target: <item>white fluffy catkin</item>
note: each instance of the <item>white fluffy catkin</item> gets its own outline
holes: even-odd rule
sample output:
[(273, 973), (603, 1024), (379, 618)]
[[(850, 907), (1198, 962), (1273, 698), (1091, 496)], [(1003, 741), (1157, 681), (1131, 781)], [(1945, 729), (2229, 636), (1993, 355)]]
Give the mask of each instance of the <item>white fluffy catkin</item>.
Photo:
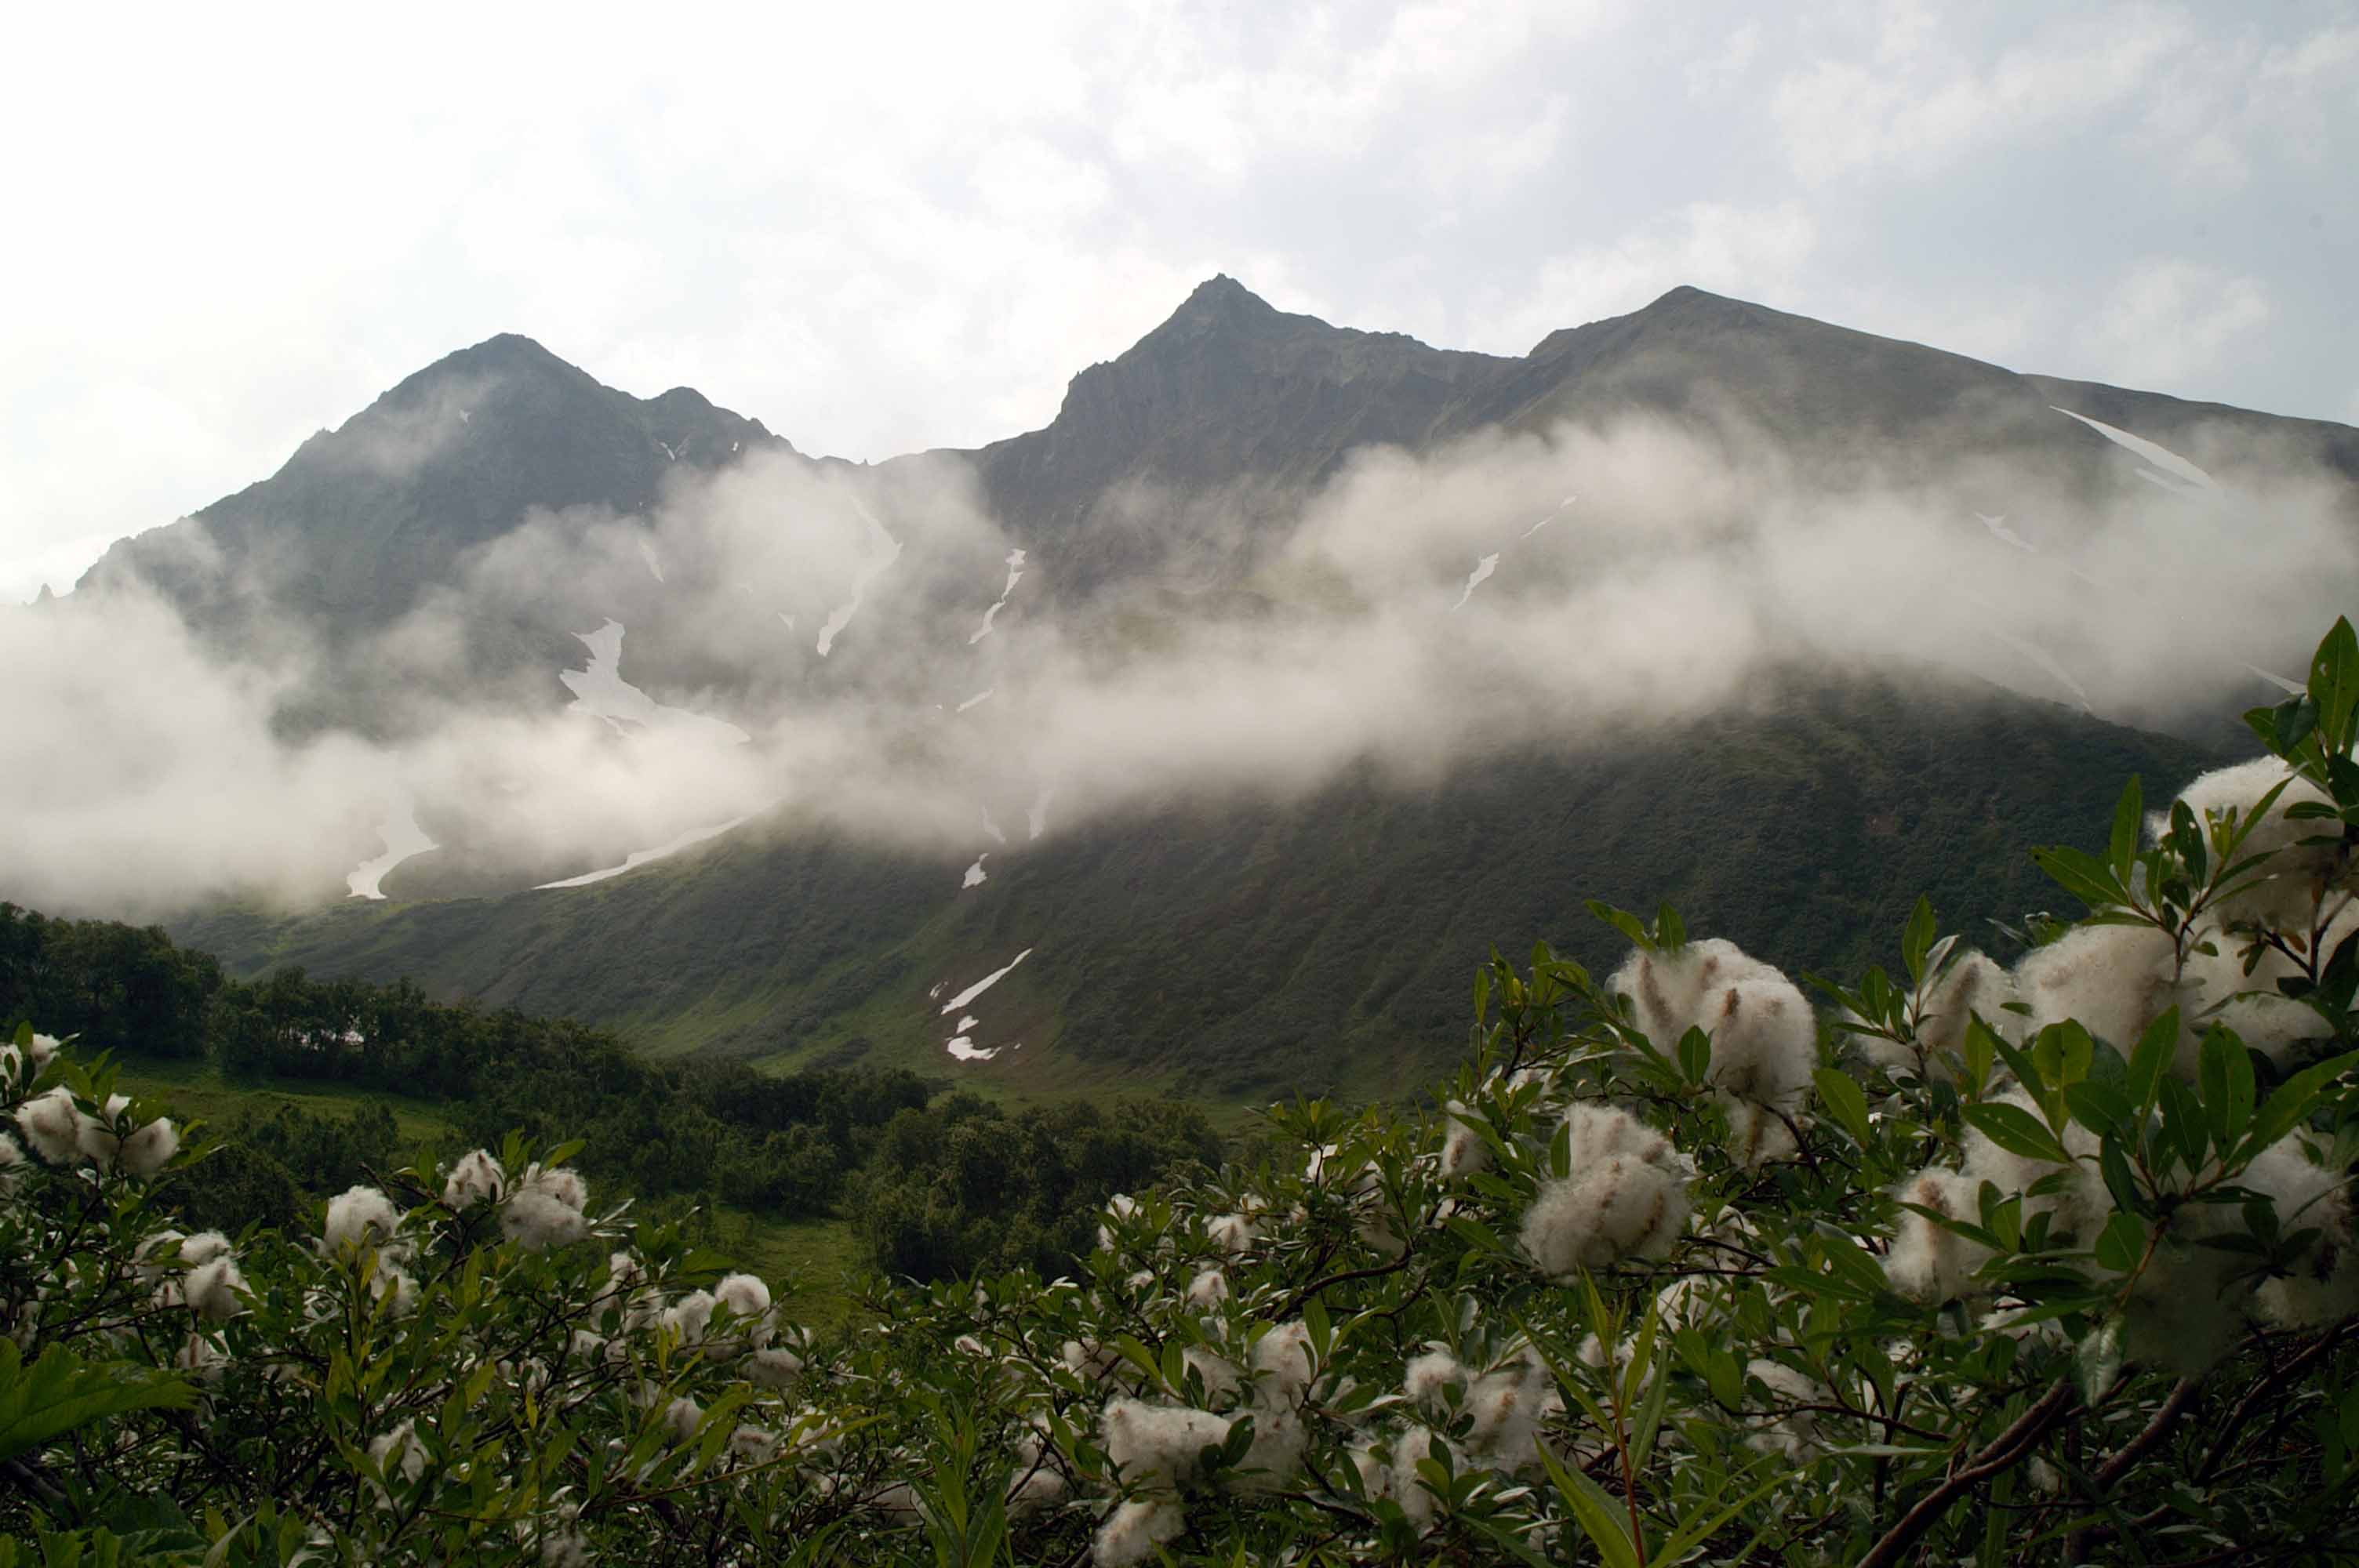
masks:
[(1723, 1095), (1721, 1098), (1729, 1124), (1728, 1148), (1731, 1156), (1745, 1167), (1755, 1168), (1777, 1161), (1789, 1159), (1799, 1152), (1792, 1128), (1777, 1108)]
[(2105, 1040), (2126, 1056), (2135, 1047), (2145, 1031), (2176, 999), (2173, 992), (2176, 945), (2170, 936), (2151, 926), (2084, 925), (2024, 957), (2014, 974), (2019, 997), (2031, 1010), (2028, 1028), (2033, 1032), (2067, 1019), (2076, 1019), (2094, 1036)]
[(400, 1215), (386, 1194), (371, 1185), (356, 1184), (329, 1202), (323, 1236), (330, 1249), (339, 1251), (371, 1239), (380, 1244), (394, 1236)]
[(1627, 1155), (1616, 1155), (1578, 1177), (1543, 1184), (1527, 1212), (1520, 1237), (1525, 1251), (1545, 1274), (1564, 1279), (1584, 1269), (1598, 1270), (1628, 1257), (1667, 1258), (1690, 1217), (1690, 1201), (1683, 1178)]
[(1444, 1108), (1448, 1128), (1440, 1163), (1440, 1173), (1446, 1178), (1454, 1179), (1474, 1174), (1489, 1167), (1492, 1162), (1492, 1149), (1473, 1125), (1475, 1114), (1459, 1098), (1446, 1101)]
[(1571, 1176), (1542, 1184), (1526, 1213), (1521, 1237), (1525, 1252), (1546, 1274), (1563, 1279), (1583, 1269), (1601, 1269), (1629, 1256), (1658, 1259), (1667, 1256), (1685, 1226), (1690, 1211), (1686, 1168), (1668, 1141), (1625, 1111), (1584, 1101), (1573, 1107), (1565, 1119), (1571, 1152)]
[(2255, 1307), (2263, 1318), (2281, 1327), (2310, 1328), (2339, 1323), (2359, 1310), (2359, 1246), (2354, 1241), (2349, 1184), (2341, 1173), (2314, 1162), (2304, 1141), (2298, 1134), (2280, 1141), (2255, 1159), (2237, 1183), (2271, 1198), (2280, 1233), (2288, 1236), (2306, 1229), (2317, 1229), (2321, 1235), (2286, 1277), (2268, 1279), (2256, 1292)]
[(2242, 1227), (2236, 1209), (2200, 1202), (2180, 1207), (2131, 1291), (2125, 1306), (2122, 1347), (2126, 1360), (2168, 1369), (2183, 1377), (2200, 1377), (2232, 1350), (2243, 1334), (2254, 1296), (2250, 1283), (2233, 1281), (2243, 1261), (2233, 1254), (2200, 1245), (2204, 1238), (2229, 1234)]
[(447, 1179), (443, 1195), (445, 1205), (457, 1211), (480, 1202), (498, 1203), (506, 1194), (506, 1174), (498, 1161), (487, 1150), (477, 1149), (462, 1157), (453, 1166)]
[[(1895, 1292), (1930, 1305), (1962, 1298), (1972, 1292), (1972, 1276), (1990, 1256), (1989, 1249), (1913, 1212), (1903, 1209), (1885, 1268)], [(1934, 1167), (1912, 1175), (1895, 1195), (1899, 1199), (1967, 1222), (1979, 1222), (1979, 1179)]]
[[(1757, 1451), (1778, 1454), (1798, 1465), (1809, 1462), (1820, 1449), (1815, 1412), (1790, 1409), (1776, 1415), (1755, 1418), (1756, 1429), (1745, 1441)], [(1764, 1383), (1774, 1400), (1792, 1405), (1823, 1403), (1831, 1400), (1830, 1391), (1811, 1377), (1775, 1361), (1764, 1358), (1748, 1362), (1747, 1376)]]
[(2278, 992), (2277, 982), (2299, 972), (2294, 960), (2272, 948), (2262, 947), (2250, 975), (2244, 968), (2247, 938), (2208, 925), (2195, 933), (2192, 948), (2184, 960), (2179, 997), (2183, 1025), (2172, 1069), (2191, 1082), (2198, 1075), (2201, 1037), (2215, 1024), (2233, 1030), (2245, 1045), (2260, 1051), (2279, 1066), (2288, 1065), (2298, 1043), (2329, 1034), (2332, 1031), (2316, 1011)]
[(1218, 1403), (1237, 1392), (1241, 1383), (1240, 1374), (1234, 1364), (1204, 1346), (1187, 1346), (1181, 1353), (1183, 1369), (1191, 1368), (1197, 1373), (1208, 1400)]
[[(1135, 1199), (1125, 1194), (1115, 1194), (1109, 1199), (1106, 1208), (1107, 1215), (1114, 1221), (1125, 1221), (1136, 1216), (1139, 1208)], [(1097, 1228), (1097, 1243), (1099, 1250), (1112, 1250), (1116, 1243), (1115, 1234), (1108, 1224), (1103, 1223)]]
[(169, 1118), (159, 1117), (123, 1138), (116, 1152), (116, 1162), (127, 1173), (143, 1179), (152, 1177), (160, 1172), (177, 1152), (179, 1144), (179, 1131)]
[(1417, 1465), (1431, 1456), (1435, 1435), (1429, 1427), (1414, 1426), (1402, 1433), (1392, 1444), (1391, 1493), (1411, 1524), (1421, 1531), (1431, 1524), (1438, 1507), (1436, 1496), (1418, 1473)]
[[(2199, 775), (2180, 795), (2201, 823), (2208, 814), (2223, 815), (2233, 807), (2240, 820), (2248, 820), (2261, 796), (2281, 782), (2287, 786), (2239, 847), (2236, 859), (2267, 856), (2260, 881), (2248, 883), (2223, 902), (2223, 911), (2232, 921), (2256, 923), (2279, 929), (2308, 929), (2314, 919), (2322, 888), (2338, 867), (2341, 852), (2338, 844), (2305, 845), (2300, 840), (2322, 835), (2326, 822), (2288, 818), (2286, 811), (2295, 804), (2325, 802), (2324, 794), (2277, 758), (2266, 757)], [(2168, 827), (2167, 813), (2150, 814), (2148, 830), (2158, 838)]]
[(29, 1047), (22, 1051), (12, 1042), (0, 1043), (0, 1078), (12, 1078), (22, 1073), (27, 1085), (43, 1072), (60, 1051), (60, 1044), (55, 1037), (37, 1033), (33, 1034)]
[(804, 1361), (798, 1354), (784, 1346), (774, 1345), (756, 1351), (746, 1357), (744, 1371), (748, 1380), (766, 1388), (780, 1391), (791, 1385), (803, 1370)]
[(727, 1307), (739, 1318), (741, 1329), (766, 1320), (773, 1304), (772, 1292), (764, 1281), (751, 1273), (737, 1272), (724, 1276), (714, 1288), (713, 1294), (717, 1303)]
[(1290, 1483), (1299, 1469), (1309, 1436), (1301, 1414), (1289, 1404), (1258, 1404), (1251, 1411), (1255, 1432), (1245, 1454), (1235, 1469), (1234, 1486), (1246, 1492), (1277, 1490)]
[(699, 1290), (683, 1296), (661, 1313), (660, 1321), (663, 1326), (673, 1333), (681, 1346), (691, 1346), (701, 1343), (708, 1329), (716, 1300), (709, 1292)]
[(1219, 1216), (1206, 1225), (1208, 1239), (1223, 1253), (1232, 1256), (1243, 1254), (1252, 1249), (1258, 1237), (1258, 1227), (1251, 1217), (1242, 1212)]
[(75, 1105), (71, 1092), (60, 1085), (26, 1101), (16, 1108), (16, 1120), (27, 1142), (43, 1159), (53, 1164), (71, 1164), (82, 1157), (82, 1128), (86, 1118)]
[(2019, 1031), (2018, 1015), (2006, 1011), (2006, 1003), (2017, 1000), (2014, 979), (2002, 966), (1977, 950), (1957, 954), (1927, 989), (1920, 1000), (1914, 1042), (1906, 1044), (1879, 1036), (1860, 1036), (1865, 1056), (1895, 1077), (1928, 1083), (1958, 1081), (1962, 1074), (1965, 1041), (1972, 1020), (1977, 1014), (1997, 1033), (2012, 1042)]
[[(2091, 1243), (2112, 1206), (2093, 1161), (2099, 1146), (2098, 1136), (2077, 1122), (2068, 1122), (2060, 1141), (2075, 1161), (2070, 1167), (2016, 1154), (2000, 1147), (1979, 1131), (1969, 1130), (1964, 1138), (1964, 1173), (1976, 1194), (1983, 1180), (1992, 1182), (2002, 1195), (2026, 1194), (2022, 1211), (2026, 1220), (2044, 1212), (2052, 1216), (2052, 1234), (2074, 1233), (2084, 1244)], [(2026, 1091), (2018, 1086), (1994, 1098), (2015, 1106), (2045, 1121)], [(2036, 1183), (2070, 1169), (2061, 1191), (2036, 1195), (2028, 1192)]]
[(1405, 1371), (1403, 1389), (1407, 1399), (1420, 1405), (1441, 1400), (1448, 1387), (1452, 1384), (1466, 1386), (1471, 1380), (1465, 1368), (1447, 1349), (1437, 1346), (1409, 1361)]
[(587, 1199), (587, 1185), (578, 1173), (568, 1168), (545, 1169), (536, 1162), (529, 1167), (502, 1207), (501, 1218), (504, 1234), (528, 1249), (541, 1251), (586, 1238), (589, 1227), (583, 1214)]
[(189, 1273), (182, 1292), (187, 1305), (200, 1315), (216, 1322), (226, 1321), (241, 1311), (246, 1283), (234, 1258), (220, 1255), (200, 1264)]
[(1254, 1346), (1250, 1359), (1256, 1379), (1256, 1400), (1298, 1402), (1308, 1390), (1313, 1373), (1310, 1336), (1307, 1325), (1299, 1319), (1274, 1325)]
[(1467, 1390), (1465, 1404), (1473, 1421), (1466, 1440), (1469, 1457), (1511, 1474), (1538, 1465), (1538, 1435), (1549, 1395), (1554, 1392), (1553, 1380), (1541, 1358), (1528, 1347), (1476, 1380)]
[(1154, 1557), (1158, 1547), (1177, 1539), (1184, 1527), (1184, 1514), (1175, 1498), (1158, 1498), (1125, 1501), (1110, 1513), (1093, 1541), (1093, 1559), (1100, 1568), (1131, 1568)]
[[(407, 1483), (415, 1484), (423, 1475), (427, 1457), (423, 1444), (416, 1433), (413, 1421), (406, 1420), (372, 1441), (367, 1447), (368, 1457), (378, 1465), (388, 1481), (397, 1476)], [(379, 1507), (391, 1507), (392, 1500), (386, 1489), (372, 1483)]]
[(1102, 1427), (1105, 1453), (1121, 1469), (1125, 1481), (1169, 1487), (1200, 1473), (1202, 1449), (1225, 1442), (1232, 1422), (1211, 1412), (1183, 1407), (1150, 1405), (1133, 1398), (1111, 1400), (1105, 1408)]
[(1710, 1082), (1734, 1097), (1790, 1108), (1806, 1094), (1816, 1062), (1816, 1021), (1807, 1002), (1788, 977), (1722, 938), (1693, 941), (1672, 952), (1634, 952), (1609, 981), (1610, 989), (1632, 996), (1638, 1023), (1658, 1049), (1670, 1055), (1690, 1027), (1701, 1027), (1713, 1038)]
[(568, 1205), (560, 1196), (542, 1189), (520, 1188), (503, 1204), (500, 1213), (503, 1234), (528, 1249), (538, 1251), (581, 1240), (589, 1234), (588, 1223), (579, 1207)]

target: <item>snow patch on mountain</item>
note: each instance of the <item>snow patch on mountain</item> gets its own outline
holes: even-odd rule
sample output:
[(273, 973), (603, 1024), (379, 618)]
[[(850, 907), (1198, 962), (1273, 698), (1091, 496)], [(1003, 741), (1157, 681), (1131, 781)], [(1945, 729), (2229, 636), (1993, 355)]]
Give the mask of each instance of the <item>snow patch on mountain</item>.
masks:
[(1024, 573), (1027, 553), (1023, 548), (1014, 548), (1003, 563), (1009, 568), (1000, 598), (986, 610), (981, 627), (968, 639), (971, 646), (992, 633), (996, 614), (1005, 607)]
[(632, 852), (621, 864), (573, 877), (538, 885), (535, 891), (560, 890), (584, 886), (619, 876), (670, 856), (695, 845), (721, 836), (749, 820), (754, 814), (749, 813), (712, 826), (693, 828), (665, 843), (647, 849)]
[(2220, 489), (2218, 482), (2206, 470), (2157, 443), (2061, 406), (2051, 406), (2051, 409), (2079, 422), (2145, 460), (2152, 467), (2138, 471), (2138, 477), (2177, 494)]
[(405, 793), (396, 797), (378, 830), (385, 852), (361, 863), (346, 878), (351, 896), (380, 901), (386, 897), (380, 887), (383, 880), (394, 868), (413, 856), (439, 847), (421, 828), (416, 818), (414, 804)]
[(989, 974), (943, 1004), (940, 1010), (940, 1014), (947, 1015), (963, 1010), (1026, 960), (1035, 949), (1027, 948), (1003, 968)]
[(1469, 600), (1474, 589), (1493, 575), (1500, 559), (1500, 554), (1494, 553), (1481, 557), (1476, 567), (1467, 579), (1459, 600), (1451, 606), (1453, 611), (1463, 607)]
[(870, 584), (898, 559), (902, 547), (868, 509), (854, 500), (853, 504), (875, 538), (882, 542), (883, 551), (864, 564), (854, 576), (849, 600), (831, 613), (817, 640), (816, 650), (822, 658), (830, 654), (836, 637), (846, 628), (860, 608)]
[(751, 736), (738, 726), (688, 710), (659, 704), (619, 676), (619, 658), (625, 630), (622, 622), (609, 619), (597, 632), (575, 634), (590, 651), (591, 662), (586, 671), (560, 670), (559, 677), (574, 695), (573, 708), (609, 723), (619, 732), (632, 734), (631, 725), (671, 738), (735, 745), (749, 743)]

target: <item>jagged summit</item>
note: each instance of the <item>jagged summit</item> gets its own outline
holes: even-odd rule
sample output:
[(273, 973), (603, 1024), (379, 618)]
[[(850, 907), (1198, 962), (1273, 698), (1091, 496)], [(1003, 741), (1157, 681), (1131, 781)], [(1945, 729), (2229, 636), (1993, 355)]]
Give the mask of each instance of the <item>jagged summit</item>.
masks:
[(1227, 274), (1219, 274), (1199, 285), (1158, 330), (1194, 331), (1268, 323), (1283, 314)]
[[(530, 514), (639, 514), (655, 505), (676, 473), (725, 467), (757, 450), (793, 451), (765, 427), (681, 385), (646, 400), (604, 384), (527, 336), (503, 332), (449, 354), (408, 375), (339, 426), (307, 438), (276, 474), (172, 524), (116, 544), (82, 579), (87, 585), (136, 577), (164, 587), (200, 622), (232, 642), (255, 625), (289, 616), (314, 621), (331, 639), (362, 633), (403, 615), (423, 593), (449, 581), (465, 552), (507, 533)], [(249, 565), (266, 568), (269, 603), (248, 602)], [(218, 564), (199, 574), (186, 567), (190, 559)]]

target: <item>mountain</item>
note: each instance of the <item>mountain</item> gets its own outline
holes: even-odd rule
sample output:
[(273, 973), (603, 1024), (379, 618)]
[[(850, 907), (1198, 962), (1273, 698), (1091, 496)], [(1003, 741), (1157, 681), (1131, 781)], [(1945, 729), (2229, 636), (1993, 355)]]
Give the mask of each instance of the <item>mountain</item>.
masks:
[(1400, 334), (1355, 331), (1274, 308), (1224, 275), (1201, 284), (1171, 317), (1114, 362), (1093, 366), (1073, 377), (1055, 422), (1043, 429), (995, 443), (971, 454), (993, 508), (1030, 546), (1055, 551), (1067, 591), (1085, 591), (1139, 574), (1208, 565), (1193, 548), (1206, 545), (1204, 502), (1214, 499), (1265, 514), (1331, 474), (1349, 451), (1371, 444), (1420, 445), (1430, 438), (1445, 408), (1516, 362), (1476, 353), (1435, 350)]
[[(428, 367), (247, 491), (114, 549), (82, 584), (93, 596), (139, 578), (169, 596), (211, 646), (249, 657), (299, 648), (308, 673), (281, 714), (289, 733), (410, 734), (455, 699), (544, 718), (610, 677), (630, 700), (595, 708), (609, 750), (660, 748), (679, 726), (765, 732), (797, 765), (852, 742), (886, 762), (872, 815), (927, 815), (893, 793), (903, 776), (964, 780), (963, 816), (880, 836), (797, 800), (516, 853), (469, 813), (497, 773), (418, 807), (436, 849), (382, 872), (390, 897), (287, 913), (215, 902), (174, 922), (175, 934), (247, 972), (287, 962), (619, 1025), (652, 1049), (719, 1051), (777, 1065), (875, 1059), (1030, 1093), (1106, 1080), (1225, 1097), (1411, 1084), (1457, 1050), (1473, 964), (1543, 935), (1596, 964), (1613, 950), (1582, 901), (1677, 904), (1688, 918), (1799, 969), (1883, 960), (1919, 892), (1972, 936), (2054, 898), (2023, 852), (2038, 842), (2095, 843), (2125, 777), (2142, 774), (2150, 799), (2223, 756), (2216, 730), (2170, 737), (2054, 705), (2056, 657), (2027, 645), (2027, 696), (1928, 664), (1851, 658), (1758, 667), (1715, 708), (1472, 742), (1409, 776), (1368, 759), (1306, 779), (1156, 784), (1028, 832), (1049, 793), (958, 714), (1060, 659), (1098, 670), (1223, 629), (1286, 624), (1319, 594), (1286, 574), (1294, 520), (1378, 448), (1440, 459), (1494, 438), (1646, 421), (1745, 471), (1806, 477), (1814, 496), (1932, 491), (1989, 513), (1978, 546), (2040, 551), (2000, 514), (2045, 508), (2051, 546), (2097, 503), (2242, 474), (2299, 465), (2329, 477), (2333, 517), (2359, 531), (2359, 431), (2019, 373), (1681, 287), (1633, 314), (1552, 333), (1520, 358), (1458, 352), (1283, 312), (1217, 276), (1127, 352), (1077, 374), (1050, 425), (985, 447), (857, 466), (815, 458), (684, 388), (645, 401), (602, 385), (526, 339), (502, 336)], [(1532, 598), (1576, 570), (1530, 565), (1483, 591)], [(429, 633), (451, 643), (429, 679), (396, 657)], [(530, 885), (614, 866), (628, 849), (643, 868), (571, 887)], [(1707, 632), (1664, 617), (1667, 647)]]
[[(76, 591), (98, 593), (136, 579), (162, 590), (214, 649), (250, 656), (299, 649), (312, 670), (289, 708), (300, 728), (383, 724), (399, 695), (375, 686), (366, 644), (457, 579), (462, 561), (540, 513), (576, 533), (597, 519), (640, 514), (655, 504), (679, 470), (710, 471), (757, 452), (792, 453), (791, 444), (684, 386), (645, 401), (604, 385), (527, 338), (506, 333), (454, 353), (407, 378), (336, 429), (316, 432), (276, 473), (170, 525), (117, 542), (79, 581)], [(579, 653), (571, 633), (599, 620), (560, 578), (498, 620), (470, 624), (463, 666), (476, 689), (492, 692), (524, 671), (544, 702), (564, 700), (553, 674)]]
[[(179, 924), (175, 935), (249, 973), (292, 963), (317, 976), (416, 977), (430, 992), (605, 1022), (660, 1051), (718, 1051), (773, 1065), (894, 1065), (1029, 1094), (1114, 1083), (1234, 1099), (1338, 1088), (1357, 1096), (1420, 1085), (1462, 1048), (1472, 971), (1494, 947), (1519, 957), (1539, 937), (1597, 967), (1611, 967), (1619, 940), (1584, 910), (1591, 897), (1647, 910), (1669, 900), (1697, 931), (1726, 935), (1789, 967), (1837, 973), (1895, 960), (1898, 930), (1920, 892), (1971, 941), (1997, 946), (1989, 921), (2060, 903), (2024, 849), (2056, 841), (2100, 850), (2117, 790), (2131, 773), (2173, 789), (2217, 755), (1921, 671), (1906, 680), (1784, 675), (1710, 730), (1611, 738), (1577, 755), (1503, 754), (1472, 762), (1438, 789), (1405, 792), (1363, 773), (1299, 800), (1180, 803), (1044, 839), (970, 891), (953, 860), (885, 852), (784, 819), (598, 886), (470, 900), (345, 906), (291, 919), (229, 910)], [(957, 1066), (943, 1046), (962, 1033), (995, 1058)], [(1011, 962), (1006, 978), (956, 1011), (942, 1005)]]
[(2134, 474), (2137, 459), (2088, 427), (2056, 416), (2058, 404), (2228, 469), (2262, 463), (2319, 462), (2359, 482), (2359, 430), (2092, 384), (2027, 375), (1915, 343), (1886, 339), (1682, 286), (1634, 313), (1551, 333), (1521, 359), (1436, 350), (1399, 334), (1359, 332), (1277, 310), (1224, 276), (1201, 284), (1171, 318), (1115, 360), (1077, 374), (1050, 426), (972, 452), (995, 511), (1027, 543), (1071, 555), (1067, 574), (1089, 588), (1148, 569), (1242, 576), (1232, 531), (1202, 527), (1208, 497), (1263, 518), (1278, 514), (1363, 447), (1385, 442), (1421, 449), (1492, 427), (1527, 430), (1645, 414), (1759, 448), (1829, 483), (1896, 482), (1992, 460), (2016, 481), (2042, 481), (2087, 495)]

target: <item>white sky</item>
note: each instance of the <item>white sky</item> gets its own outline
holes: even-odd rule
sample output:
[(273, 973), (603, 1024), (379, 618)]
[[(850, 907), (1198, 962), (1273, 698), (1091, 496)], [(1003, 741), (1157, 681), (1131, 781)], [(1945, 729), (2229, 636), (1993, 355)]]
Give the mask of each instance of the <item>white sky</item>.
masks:
[(1230, 272), (1280, 307), (1451, 346), (1519, 354), (1549, 330), (1633, 308), (1681, 282), (2020, 367), (2359, 423), (2359, 5), (2030, 5), (1516, 4), (986, 5), (770, 5), (733, 13), (632, 7), (39, 7), (12, 16), (0, 75), (0, 135), (11, 150), (10, 233), (0, 257), (0, 600), (69, 583), (113, 537), (166, 522), (272, 471), (302, 438), (450, 350), (512, 330), (641, 396), (687, 383), (813, 451), (874, 459), (931, 445), (973, 445), (1048, 422), (1071, 373), (1126, 348), (1213, 271)]

